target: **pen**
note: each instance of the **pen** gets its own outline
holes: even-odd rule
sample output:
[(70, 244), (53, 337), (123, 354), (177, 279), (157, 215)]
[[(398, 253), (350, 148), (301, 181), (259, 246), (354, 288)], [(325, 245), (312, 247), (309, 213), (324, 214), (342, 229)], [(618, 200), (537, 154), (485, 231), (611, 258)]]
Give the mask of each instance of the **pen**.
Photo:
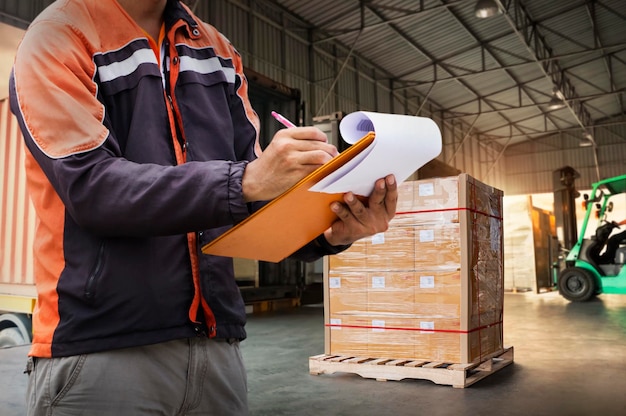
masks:
[(275, 119), (283, 125), (288, 128), (296, 127), (297, 126), (280, 114), (272, 110), (271, 114)]

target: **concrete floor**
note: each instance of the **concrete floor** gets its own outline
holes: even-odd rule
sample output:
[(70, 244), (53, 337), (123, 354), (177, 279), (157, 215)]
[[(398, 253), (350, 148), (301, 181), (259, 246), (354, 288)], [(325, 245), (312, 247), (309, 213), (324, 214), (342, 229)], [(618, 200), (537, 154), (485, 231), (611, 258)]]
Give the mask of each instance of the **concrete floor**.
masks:
[[(308, 374), (308, 357), (323, 353), (323, 310), (321, 306), (308, 306), (293, 310), (249, 316), (249, 338), (243, 344), (243, 353), (248, 367), (250, 408), (252, 416), (309, 415), (381, 416), (386, 415), (472, 415), (621, 416), (626, 415), (626, 296), (603, 295), (589, 303), (568, 303), (556, 293), (539, 294), (505, 294), (504, 341), (515, 348), (515, 363), (465, 389), (457, 389), (423, 380), (412, 380), (381, 382), (349, 374), (340, 374), (313, 376)], [(27, 346), (0, 350), (0, 416), (23, 416), (23, 400), (26, 378), (22, 373)]]

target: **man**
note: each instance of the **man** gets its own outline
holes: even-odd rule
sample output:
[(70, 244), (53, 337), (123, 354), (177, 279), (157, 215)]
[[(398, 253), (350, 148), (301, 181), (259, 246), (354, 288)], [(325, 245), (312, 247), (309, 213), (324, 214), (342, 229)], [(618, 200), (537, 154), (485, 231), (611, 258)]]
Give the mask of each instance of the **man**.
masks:
[[(258, 142), (258, 119), (248, 100), (241, 59), (229, 41), (176, 0), (58, 0), (31, 24), (18, 50), (11, 85), (11, 106), (21, 125), (27, 148), (27, 181), (39, 220), (35, 248), (38, 301), (33, 318), (34, 334), (28, 393), (29, 415), (238, 415), (247, 413), (246, 378), (238, 343), (245, 338), (245, 309), (233, 275), (232, 259), (203, 255), (199, 248), (250, 214), (258, 204), (275, 197), (338, 153), (320, 130), (310, 127), (282, 129), (261, 154)], [(357, 239), (385, 230), (395, 212), (397, 192), (393, 176), (378, 180), (366, 207), (351, 194), (330, 207), (339, 218), (325, 233), (292, 255), (307, 261), (340, 251)]]
[[(599, 264), (616, 264), (616, 254), (618, 249), (622, 244), (626, 244), (626, 230), (625, 230), (611, 236), (607, 239), (606, 244), (606, 248), (604, 252), (599, 257)], [(616, 222), (611, 222), (611, 227), (608, 232), (609, 236), (613, 229), (619, 229), (621, 225), (626, 225), (626, 220), (623, 220), (618, 223)]]

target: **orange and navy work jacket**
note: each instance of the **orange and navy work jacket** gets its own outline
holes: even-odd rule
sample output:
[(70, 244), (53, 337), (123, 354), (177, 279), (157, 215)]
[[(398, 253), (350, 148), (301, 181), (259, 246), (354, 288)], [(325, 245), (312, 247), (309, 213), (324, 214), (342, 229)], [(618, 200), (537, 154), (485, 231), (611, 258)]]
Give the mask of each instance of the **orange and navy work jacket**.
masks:
[[(259, 155), (259, 121), (250, 104), (241, 59), (231, 44), (213, 27), (202, 22), (178, 1), (169, 0), (164, 14), (164, 29), (161, 49), (154, 50), (154, 43), (115, 0), (58, 0), (48, 7), (29, 27), (18, 50), (10, 84), (11, 107), (21, 126), (27, 148), (26, 168), (29, 191), (39, 219), (35, 239), (35, 271), (38, 299), (33, 318), (34, 338), (30, 355), (40, 357), (65, 356), (142, 345), (195, 336), (245, 339), (245, 308), (233, 274), (232, 259), (201, 254), (200, 247), (249, 215), (254, 208), (243, 201), (241, 181), (246, 164)], [(327, 253), (311, 243), (300, 251), (299, 257), (309, 261)]]

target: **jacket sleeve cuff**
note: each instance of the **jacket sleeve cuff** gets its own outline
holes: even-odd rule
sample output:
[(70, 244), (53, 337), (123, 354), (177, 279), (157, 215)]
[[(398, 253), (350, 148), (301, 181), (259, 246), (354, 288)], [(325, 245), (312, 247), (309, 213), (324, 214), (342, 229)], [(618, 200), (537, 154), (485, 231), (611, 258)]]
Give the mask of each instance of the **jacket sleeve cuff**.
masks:
[(251, 214), (248, 206), (244, 200), (243, 195), (242, 181), (244, 172), (248, 162), (244, 161), (232, 163), (230, 171), (228, 190), (228, 204), (231, 217), (234, 223), (238, 223), (246, 218)]
[(322, 233), (312, 241), (289, 256), (289, 258), (307, 262), (312, 262), (326, 255), (331, 255), (340, 253), (350, 247), (351, 245), (334, 246), (328, 243), (328, 242)]
[(334, 246), (329, 243), (325, 237), (324, 234), (320, 234), (313, 242), (322, 249), (325, 253), (325, 255), (332, 254), (337, 254), (345, 250), (351, 246), (351, 244), (345, 245)]

